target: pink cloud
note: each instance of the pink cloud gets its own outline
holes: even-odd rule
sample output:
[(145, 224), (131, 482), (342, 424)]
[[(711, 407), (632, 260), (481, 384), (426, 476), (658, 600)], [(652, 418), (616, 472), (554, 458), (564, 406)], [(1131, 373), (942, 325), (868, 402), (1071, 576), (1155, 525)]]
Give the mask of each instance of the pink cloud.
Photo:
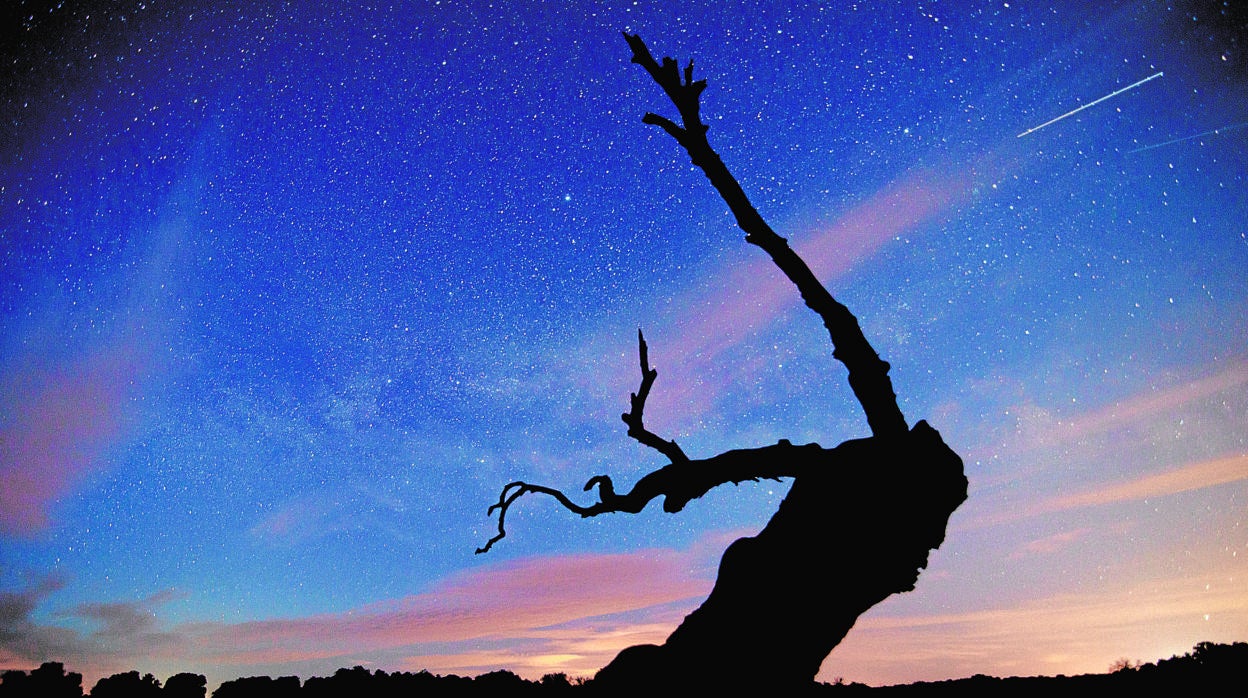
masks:
[[(1226, 438), (1225, 424), (1235, 424), (1234, 402), (1248, 383), (1248, 362), (1241, 361), (1217, 372), (1161, 388), (1143, 391), (1094, 410), (1059, 417), (1028, 404), (1010, 409), (1020, 416), (1017, 434), (1003, 445), (974, 449), (966, 457), (966, 461), (991, 461), (998, 458), (1027, 462), (1021, 455), (1031, 453), (1034, 460), (1054, 462), (1071, 459), (1074, 451), (1083, 462), (1122, 462), (1124, 450), (1136, 444), (1147, 445), (1147, 439), (1141, 437), (1187, 415), (1216, 414), (1227, 419), (1195, 420), (1188, 441), (1202, 451), (1220, 447), (1229, 451), (1218, 457), (1192, 462), (1182, 462), (1187, 452), (1171, 447), (1173, 465), (1167, 469), (1089, 487), (1085, 490), (1035, 500), (1003, 510), (960, 520), (959, 527), (974, 528), (1000, 524), (1040, 514), (1175, 494), (1248, 479), (1248, 454), (1236, 453), (1233, 439)], [(997, 480), (1017, 482), (1023, 478), (1018, 467), (996, 472)], [(986, 473), (981, 483), (991, 483), (995, 474)]]
[(969, 529), (1002, 524), (1034, 516), (1070, 510), (1166, 496), (1248, 480), (1248, 454), (1238, 454), (1178, 466), (1162, 472), (1142, 476), (1126, 481), (1107, 484), (1080, 492), (1048, 498), (1030, 505), (979, 517), (963, 524), (960, 528)]
[(1022, 546), (1021, 550), (1010, 555), (1009, 559), (1013, 560), (1036, 554), (1050, 554), (1060, 551), (1085, 538), (1092, 533), (1093, 529), (1085, 527), (1067, 531), (1060, 532), (1056, 534), (1028, 542)]
[(625, 616), (592, 619), (552, 628), (541, 629), (525, 635), (522, 642), (510, 642), (499, 648), (455, 647), (443, 653), (414, 655), (404, 659), (399, 668), (412, 671), (427, 670), (437, 673), (453, 673), (463, 675), (476, 675), (503, 667), (527, 678), (536, 678), (549, 673), (560, 672), (573, 676), (591, 676), (626, 647), (641, 644), (661, 644), (697, 601), (691, 601), (688, 606), (652, 609), (641, 619)]
[(181, 635), (190, 636), (201, 661), (241, 665), (295, 662), (382, 651), (424, 644), (542, 637), (545, 629), (602, 616), (640, 611), (680, 601), (691, 603), (708, 592), (711, 582), (691, 574), (691, 555), (665, 550), (651, 550), (628, 554), (584, 555), (526, 559), (455, 575), (426, 593), (334, 614), (223, 625), (202, 624), (174, 629)]
[[(700, 414), (712, 408), (729, 381), (740, 382), (751, 367), (736, 366), (732, 371), (713, 370), (724, 353), (767, 328), (802, 302), (795, 288), (763, 253), (742, 243), (742, 260), (712, 274), (710, 286), (674, 303), (678, 310), (664, 320), (664, 328), (648, 333), (652, 341), (652, 362), (663, 376), (679, 379), (666, 382), (661, 379), (651, 396), (655, 424), (662, 429), (673, 414), (685, 422), (695, 422)], [(903, 177), (841, 214), (833, 223), (796, 234), (789, 243), (800, 254), (817, 277), (826, 284), (848, 272), (858, 263), (879, 252), (884, 245), (947, 214), (971, 189), (966, 177), (922, 171)], [(590, 372), (596, 385), (633, 385), (640, 379), (634, 362), (598, 362), (599, 368)], [(817, 323), (818, 319), (812, 314), (809, 321)]]
[(323, 530), (327, 518), (332, 514), (335, 507), (329, 503), (309, 498), (290, 502), (270, 513), (249, 529), (249, 533), (263, 543), (273, 545), (285, 545), (304, 542), (316, 536)]
[(99, 627), (90, 633), (33, 622), (31, 612), (48, 591), (40, 588), (12, 598), (12, 617), (1, 618), (0, 657), (11, 666), (34, 665), (49, 652), (92, 679), (131, 668), (156, 665), (230, 678), (247, 673), (250, 666), (289, 674), (359, 663), (406, 669), (474, 673), (507, 668), (535, 679), (549, 672), (591, 673), (627, 644), (659, 641), (709, 592), (712, 581), (701, 575), (707, 552), (701, 544), (684, 551), (657, 549), (624, 554), (578, 555), (524, 559), (479, 568), (451, 576), (427, 592), (332, 614), (234, 623), (196, 622), (167, 626), (159, 621), (159, 606), (183, 595), (167, 591), (136, 602), (82, 604), (58, 617), (74, 617)]
[(1014, 413), (1021, 415), (1020, 437), (1007, 444), (995, 444), (974, 449), (967, 456), (968, 460), (987, 460), (1007, 454), (1019, 454), (1041, 449), (1048, 449), (1120, 430), (1145, 425), (1147, 421), (1186, 405), (1207, 401), (1226, 392), (1240, 390), (1248, 383), (1248, 362), (1240, 361), (1216, 373), (1161, 388), (1134, 394), (1095, 410), (1064, 416), (1056, 416), (1030, 405), (1022, 405), (1011, 408)]
[[(17, 635), (37, 636), (91, 682), (103, 675), (137, 666), (203, 672), (222, 680), (252, 672), (310, 675), (356, 664), (387, 669), (471, 675), (504, 668), (531, 678), (558, 671), (589, 676), (625, 646), (660, 642), (709, 589), (710, 582), (688, 571), (701, 564), (702, 551), (687, 551), (653, 550), (627, 554), (532, 558), (474, 570), (451, 578), (427, 593), (346, 612), (303, 618), (231, 624), (214, 623), (182, 624), (163, 630), (156, 613), (173, 595), (165, 592), (130, 604), (84, 604), (70, 614), (103, 622), (99, 631), (87, 636), (30, 622), (30, 610), (47, 589), (24, 591), (5, 627), (15, 632), (0, 647), (0, 657), (10, 666), (36, 665)], [(1204, 573), (1028, 600), (1012, 605), (932, 613), (925, 610), (945, 604), (916, 606), (894, 598), (869, 612), (825, 662), (820, 677), (886, 684), (987, 673), (992, 675), (1098, 672), (1123, 655), (1152, 661), (1189, 650), (1197, 641), (1238, 641), (1248, 615), (1241, 558), (1230, 558)]]
[(0, 534), (30, 536), (48, 526), (47, 508), (92, 472), (101, 467), (101, 454), (121, 437), (126, 420), (125, 404), (143, 367), (135, 354), (120, 346), (88, 354), (80, 360), (45, 368), (41, 366), (28, 367), (4, 382), (3, 411), (12, 416), (0, 425)]
[(1240, 641), (1248, 620), (1248, 588), (1237, 582), (1244, 565), (1236, 564), (1233, 569), (1100, 589), (1087, 593), (1057, 595), (995, 608), (983, 608), (951, 613), (895, 612), (903, 604), (890, 600), (869, 611), (823, 664), (819, 677), (827, 682), (837, 677), (879, 685), (969, 676), (980, 673), (997, 676), (1055, 674), (1102, 673), (1121, 656), (1150, 661), (1184, 653), (1201, 641), (1225, 642)]
[(1039, 511), (1047, 512), (1130, 501), (1134, 501), (1191, 491), (1248, 479), (1248, 453), (1187, 464), (1164, 472), (1153, 474), (1091, 490), (1046, 500), (1039, 505)]
[(1248, 362), (1240, 362), (1218, 373), (1162, 389), (1132, 396), (1128, 399), (1095, 411), (1083, 414), (1061, 425), (1064, 430), (1063, 438), (1074, 439), (1093, 433), (1103, 432), (1173, 408), (1177, 406), (1208, 398), (1228, 390), (1238, 389), (1248, 384)]
[[(344, 613), (302, 619), (214, 626), (191, 642), (189, 653), (197, 661), (229, 667), (307, 662), (368, 663), (384, 668), (470, 674), (505, 668), (530, 678), (557, 671), (589, 676), (623, 648), (635, 644), (660, 642), (709, 589), (710, 581), (689, 574), (691, 553), (656, 550), (623, 555), (584, 555), (523, 560), (456, 576), (426, 594)], [(1150, 660), (1182, 652), (1201, 640), (1230, 641), (1245, 620), (1245, 589), (1229, 581), (1243, 572), (1241, 563), (1200, 576), (1160, 580), (1078, 595), (1061, 595), (998, 608), (978, 608), (956, 613), (897, 612), (900, 600), (871, 610), (825, 664), (821, 677), (828, 681), (841, 674), (853, 680), (890, 683), (984, 673), (1072, 673), (1103, 670), (1124, 653)]]
[[(847, 273), (854, 265), (878, 252), (885, 244), (943, 214), (967, 191), (967, 186), (955, 177), (940, 177), (925, 171), (912, 174), (893, 183), (844, 213), (830, 225), (805, 232), (790, 243), (824, 284)], [(727, 349), (769, 325), (785, 312), (800, 305), (800, 298), (792, 283), (779, 272), (765, 255), (751, 248), (751, 261), (714, 276), (723, 280), (714, 286), (703, 303), (710, 311), (687, 314), (675, 325), (683, 330), (676, 348), (678, 356), (710, 361)], [(695, 302), (683, 307), (698, 307)]]

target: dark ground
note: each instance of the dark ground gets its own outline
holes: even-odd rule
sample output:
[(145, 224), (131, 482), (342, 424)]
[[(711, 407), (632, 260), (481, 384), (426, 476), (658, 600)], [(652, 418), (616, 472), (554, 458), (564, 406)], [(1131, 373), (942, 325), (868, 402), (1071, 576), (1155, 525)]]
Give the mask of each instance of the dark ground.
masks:
[[(1242, 689), (1248, 670), (1248, 643), (1217, 644), (1202, 641), (1189, 653), (1152, 663), (1125, 666), (1113, 673), (1072, 676), (999, 678), (980, 675), (961, 679), (872, 688), (858, 683), (813, 684), (802, 694), (816, 696), (893, 696), (1058, 695), (1066, 698), (1160, 692), (1175, 695), (1214, 695)], [(225, 682), (212, 693), (212, 698), (366, 698), (464, 696), (584, 696), (608, 695), (591, 681), (571, 680), (563, 674), (550, 674), (537, 681), (528, 681), (506, 671), (491, 672), (474, 678), (427, 673), (369, 671), (361, 667), (339, 670), (331, 677), (313, 677), (301, 682), (297, 677), (245, 677)], [(205, 677), (187, 672), (170, 677), (163, 684), (152, 676), (130, 671), (102, 679), (88, 692), (83, 691), (81, 674), (65, 671), (61, 663), (49, 662), (32, 671), (9, 670), (0, 675), (0, 698), (113, 698), (207, 698)], [(645, 698), (668, 695), (659, 684)]]

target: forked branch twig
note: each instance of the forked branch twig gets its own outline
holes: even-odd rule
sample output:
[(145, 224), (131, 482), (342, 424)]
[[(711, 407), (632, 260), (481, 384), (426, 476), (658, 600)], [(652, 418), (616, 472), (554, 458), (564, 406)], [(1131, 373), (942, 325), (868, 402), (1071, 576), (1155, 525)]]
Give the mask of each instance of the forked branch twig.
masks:
[(622, 414), (621, 418), (628, 427), (628, 435), (639, 442), (664, 454), (673, 463), (687, 461), (688, 458), (674, 440), (665, 440), (644, 427), (643, 420), (644, 406), (657, 375), (657, 371), (649, 366), (647, 346), (642, 331), (638, 330), (639, 356), (642, 379), (638, 392), (630, 395), (630, 411)]

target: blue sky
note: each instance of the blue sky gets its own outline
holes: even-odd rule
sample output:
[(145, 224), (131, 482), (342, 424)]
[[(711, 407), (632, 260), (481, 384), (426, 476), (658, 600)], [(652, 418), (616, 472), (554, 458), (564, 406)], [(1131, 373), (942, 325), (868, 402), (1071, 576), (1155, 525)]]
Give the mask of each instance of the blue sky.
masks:
[[(669, 105), (630, 56), (619, 31), (639, 32), (655, 54), (690, 58), (709, 85), (702, 102), (711, 140), (764, 216), (803, 255), (887, 360), (906, 417), (929, 420), (965, 459), (971, 492), (915, 590), (872, 609), (825, 663), (821, 677), (883, 683), (962, 676), (1099, 672), (1120, 656), (1154, 661), (1207, 641), (1245, 640), (1248, 379), (1248, 75), (1243, 12), (1225, 19), (1217, 4), (895, 3), (391, 3), (385, 5), (151, 2), (21, 3), (5, 56), (0, 214), (0, 666), (26, 668), (52, 658), (91, 677), (122, 670), (203, 672), (215, 681), (256, 673), (313, 675), (356, 664), (392, 670), (591, 674), (624, 645), (661, 639), (707, 593), (724, 546), (764, 525), (787, 483), (721, 488), (674, 516), (654, 510), (583, 521), (536, 497), (511, 511), (508, 537), (486, 556), (472, 555), (494, 528), (485, 511), (505, 483), (521, 478), (571, 490), (599, 472), (626, 483), (664, 462), (626, 437), (619, 417), (638, 382), (635, 331), (645, 330), (657, 378), (646, 424), (696, 457), (786, 439), (830, 445), (868, 433), (818, 321), (734, 225), (724, 205), (674, 142), (639, 118)], [(1163, 75), (1031, 133), (1019, 134), (1159, 72)]]

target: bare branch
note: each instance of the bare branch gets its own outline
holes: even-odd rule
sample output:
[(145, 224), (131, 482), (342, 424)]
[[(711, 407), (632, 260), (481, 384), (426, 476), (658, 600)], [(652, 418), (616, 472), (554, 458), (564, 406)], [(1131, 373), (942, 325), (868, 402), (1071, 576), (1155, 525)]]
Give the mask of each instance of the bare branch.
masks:
[(639, 329), (638, 334), (640, 364), (642, 376), (642, 381), (638, 392), (630, 395), (630, 411), (621, 415), (622, 420), (628, 425), (628, 435), (642, 444), (662, 452), (672, 463), (690, 460), (675, 441), (667, 441), (645, 428), (643, 422), (643, 412), (646, 400), (657, 376), (657, 371), (649, 366), (647, 346), (641, 331)]
[(705, 80), (693, 81), (693, 61), (689, 62), (685, 68), (683, 82), (676, 60), (666, 56), (661, 65), (657, 63), (640, 37), (623, 33), (633, 52), (632, 62), (641, 65), (664, 90), (681, 115), (683, 126), (677, 126), (671, 121), (658, 116), (648, 114), (645, 123), (660, 126), (687, 148), (686, 137), (703, 137), (709, 127), (700, 120), (700, 95), (706, 86)]
[[(707, 126), (699, 120), (699, 98), (707, 82), (693, 79), (692, 61), (682, 71), (672, 57), (657, 63), (639, 36), (624, 34), (633, 51), (632, 62), (640, 64), (663, 89), (681, 115), (681, 124), (649, 112), (642, 121), (662, 128), (685, 148), (694, 164), (700, 167), (732, 211), (749, 242), (762, 248), (797, 287), (805, 303), (821, 316), (834, 344), (834, 354), (849, 370), (849, 380), (876, 437), (889, 436), (879, 448), (890, 449), (909, 440), (910, 430), (897, 405), (888, 374), (889, 367), (867, 342), (853, 314), (829, 294), (802, 259), (768, 226), (706, 139)], [(673, 513), (720, 484), (765, 478), (795, 477), (813, 467), (823, 468), (840, 458), (841, 450), (863, 441), (847, 441), (831, 451), (816, 444), (795, 447), (787, 441), (763, 448), (729, 451), (707, 459), (690, 460), (674, 441), (666, 441), (644, 427), (643, 409), (658, 372), (649, 366), (647, 346), (639, 330), (639, 361), (643, 378), (637, 393), (630, 396), (630, 411), (622, 415), (630, 437), (666, 455), (672, 463), (642, 477), (627, 494), (617, 494), (608, 475), (595, 476), (586, 483), (584, 490), (598, 489), (598, 503), (578, 505), (557, 489), (519, 481), (508, 484), (488, 513), (498, 512), (498, 533), (476, 552), (484, 553), (505, 536), (505, 517), (511, 505), (528, 492), (550, 495), (569, 511), (586, 518), (612, 512), (638, 513), (655, 497), (664, 497), (663, 510)]]
[(566, 509), (585, 518), (611, 513), (640, 513), (654, 498), (663, 497), (663, 511), (670, 513), (680, 512), (690, 500), (699, 498), (711, 489), (722, 484), (797, 476), (813, 467), (827, 467), (851, 441), (828, 450), (817, 444), (794, 446), (785, 439), (774, 445), (751, 449), (730, 450), (707, 459), (677, 461), (643, 476), (627, 494), (616, 494), (611, 479), (604, 475), (595, 476), (586, 483), (584, 491), (598, 487), (599, 501), (587, 506), (576, 504), (561, 491), (553, 488), (519, 481), (510, 483), (503, 488), (498, 502), (489, 508), (488, 513), (498, 512), (498, 533), (475, 552), (484, 553), (505, 536), (505, 516), (510, 507), (518, 498), (530, 492), (548, 495), (554, 498)]
[[(513, 502), (521, 496), (528, 492), (536, 492), (552, 496), (566, 508), (585, 517), (596, 515), (590, 512), (593, 507), (581, 507), (570, 500), (560, 490), (518, 481), (507, 484), (501, 492), (499, 501), (487, 509), (487, 514), (491, 514), (498, 509), (498, 533), (483, 546), (475, 551), (476, 554), (481, 554), (489, 551), (495, 543), (505, 537), (505, 519), (507, 511)], [(594, 481), (592, 478), (586, 489), (588, 490)]]
[(729, 207), (748, 242), (763, 249), (783, 273), (794, 283), (805, 303), (821, 317), (833, 343), (835, 357), (848, 368), (850, 386), (863, 409), (873, 433), (879, 436), (905, 434), (909, 426), (898, 406), (888, 371), (890, 365), (882, 360), (864, 336), (856, 318), (844, 305), (834, 299), (805, 263), (789, 246), (786, 240), (775, 233), (756, 210), (739, 184), (706, 139), (707, 126), (699, 120), (699, 97), (707, 83), (692, 80), (692, 62), (686, 67), (683, 83), (675, 59), (665, 58), (661, 66), (657, 63), (640, 37), (624, 33), (633, 53), (632, 62), (640, 64), (664, 91), (681, 115), (683, 126), (678, 126), (666, 118), (649, 113), (642, 119), (644, 123), (659, 126), (675, 138), (705, 175)]
[(651, 113), (646, 113), (641, 121), (646, 124), (659, 126), (678, 141), (683, 141), (685, 134), (684, 130), (679, 127), (675, 123), (663, 116)]

